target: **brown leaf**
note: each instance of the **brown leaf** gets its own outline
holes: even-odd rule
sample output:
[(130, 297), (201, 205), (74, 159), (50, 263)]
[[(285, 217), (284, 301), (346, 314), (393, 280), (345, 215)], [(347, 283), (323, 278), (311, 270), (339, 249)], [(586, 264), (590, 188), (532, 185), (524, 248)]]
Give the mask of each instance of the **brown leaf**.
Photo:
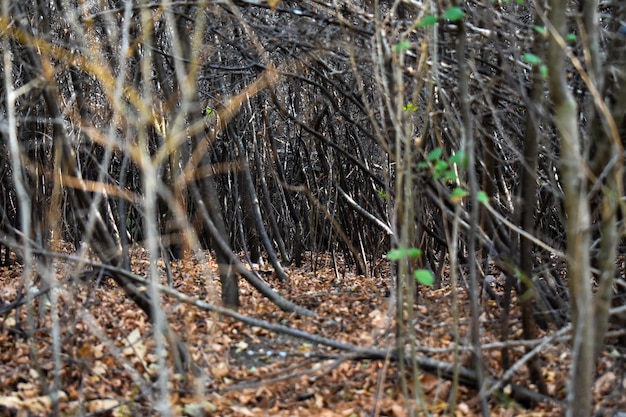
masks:
[(276, 10), (277, 7), (280, 2), (280, 0), (267, 0), (268, 5), (269, 5), (272, 10)]
[(111, 409), (118, 407), (120, 405), (119, 401), (112, 399), (96, 399), (98, 400), (89, 401), (87, 404), (87, 409), (92, 413), (102, 412)]
[(391, 410), (394, 417), (407, 417), (408, 415), (407, 409), (403, 406), (398, 404), (394, 404), (391, 406)]
[(617, 380), (616, 374), (610, 371), (604, 374), (597, 379), (594, 384), (594, 391), (599, 394), (604, 395), (608, 394), (614, 387)]
[(217, 378), (223, 378), (227, 376), (230, 372), (230, 368), (225, 362), (221, 362), (211, 370), (214, 377)]
[(16, 410), (20, 409), (22, 404), (22, 400), (16, 395), (18, 394), (14, 394), (10, 396), (0, 396), (0, 406), (5, 408), (9, 410)]
[(84, 342), (80, 347), (78, 351), (78, 356), (80, 359), (84, 359), (93, 357), (93, 348), (90, 343)]

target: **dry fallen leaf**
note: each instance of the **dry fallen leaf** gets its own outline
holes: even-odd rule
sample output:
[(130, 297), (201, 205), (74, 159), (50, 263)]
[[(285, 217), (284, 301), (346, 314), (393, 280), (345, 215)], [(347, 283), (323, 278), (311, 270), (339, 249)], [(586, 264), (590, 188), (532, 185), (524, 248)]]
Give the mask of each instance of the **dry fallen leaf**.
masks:
[(11, 410), (18, 410), (20, 407), (21, 409), (22, 401), (16, 394), (13, 395), (9, 396), (0, 396), (0, 407), (3, 407), (10, 411)]
[(36, 396), (39, 394), (39, 390), (37, 386), (31, 383), (17, 383), (17, 388), (22, 398), (31, 398)]
[(394, 404), (391, 406), (391, 410), (394, 417), (406, 417), (408, 416), (408, 412), (406, 408), (398, 404)]
[(605, 373), (596, 380), (594, 384), (594, 391), (602, 395), (606, 395), (613, 389), (615, 385), (617, 380), (617, 376), (612, 372), (610, 371)]
[(88, 410), (92, 413), (103, 412), (120, 406), (119, 401), (112, 399), (98, 399), (87, 402), (87, 406)]
[(275, 10), (279, 4), (281, 0), (267, 0), (268, 5), (269, 5), (272, 10)]
[(434, 375), (426, 373), (422, 373), (424, 374), (420, 375), (420, 380), (422, 388), (425, 393), (429, 393), (440, 384), (440, 379)]
[(315, 405), (318, 409), (322, 409), (323, 408), (325, 404), (324, 397), (321, 393), (316, 393), (314, 397), (315, 397)]
[(247, 407), (239, 406), (231, 406), (230, 408), (237, 414), (248, 417), (254, 417), (255, 413), (248, 408)]
[(228, 366), (225, 362), (221, 362), (216, 366), (211, 369), (211, 371), (212, 375), (216, 378), (223, 378), (229, 374), (230, 370)]
[(93, 348), (90, 343), (84, 342), (80, 347), (78, 351), (78, 356), (80, 359), (84, 359), (89, 358), (94, 356), (93, 352)]
[(457, 404), (457, 415), (461, 415), (463, 416), (468, 415), (470, 414), (470, 410), (469, 405), (464, 402), (460, 402), (462, 403)]

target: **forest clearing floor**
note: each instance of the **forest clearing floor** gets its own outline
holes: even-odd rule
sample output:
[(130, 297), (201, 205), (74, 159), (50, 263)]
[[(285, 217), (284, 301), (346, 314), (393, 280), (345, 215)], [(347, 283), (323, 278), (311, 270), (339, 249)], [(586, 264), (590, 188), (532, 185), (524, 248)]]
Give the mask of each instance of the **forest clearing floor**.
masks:
[[(40, 296), (27, 306), (0, 316), (0, 416), (25, 416), (52, 415), (51, 399), (55, 392), (59, 399), (58, 414), (65, 416), (103, 415), (124, 416), (156, 416), (159, 405), (168, 404), (174, 416), (408, 416), (407, 406), (397, 362), (351, 358), (348, 352), (341, 352), (300, 339), (222, 317), (164, 295), (161, 302), (168, 321), (186, 342), (191, 356), (200, 369), (199, 375), (175, 375), (172, 367), (159, 365), (153, 329), (146, 317), (111, 280), (95, 271), (87, 283), (71, 278), (76, 264), (55, 260), (57, 305)], [(286, 298), (319, 314), (313, 318), (285, 314), (241, 279), (241, 313), (362, 347), (391, 348), (394, 342), (393, 309), (389, 300), (389, 272), (367, 279), (333, 267), (333, 256), (309, 254), (303, 268), (288, 267), (289, 283), (281, 283), (268, 272), (260, 272), (269, 284)], [(415, 313), (416, 354), (455, 364), (452, 305), (453, 293), (445, 279), (441, 289), (421, 288)], [(220, 304), (219, 282), (213, 258), (206, 254), (199, 258), (193, 254), (171, 264), (172, 284), (177, 291), (209, 303)], [(617, 410), (626, 411), (625, 353), (608, 347), (599, 362), (594, 392), (595, 407), (608, 415)], [(558, 401), (565, 401), (570, 355), (569, 341), (552, 341), (539, 353), (550, 395)], [(422, 403), (430, 415), (451, 415), (448, 403), (452, 382), (433, 375), (417, 371), (419, 385), (414, 382), (411, 371), (405, 371), (409, 396), (415, 399), (414, 388), (420, 386)], [(541, 403), (528, 410), (502, 395), (490, 398), (491, 416), (559, 416), (564, 410), (557, 404)], [(481, 298), (482, 341), (486, 346), (501, 339), (500, 307), (486, 298)], [(468, 294), (461, 288), (458, 293), (460, 363), (469, 367), (469, 342), (466, 335), (470, 320)], [(0, 307), (16, 300), (23, 269), (17, 264), (0, 270)], [(460, 385), (454, 416), (479, 415), (477, 391)], [(502, 374), (499, 347), (483, 349), (486, 375), (497, 380)], [(134, 249), (132, 271), (145, 277), (150, 261), (143, 249)], [(512, 308), (509, 326), (510, 340), (521, 339), (519, 308)], [(528, 387), (529, 379), (525, 366), (513, 375), (513, 381)], [(159, 376), (166, 378), (169, 403), (159, 399)], [(523, 356), (527, 349), (518, 344), (510, 349), (512, 364)], [(159, 261), (163, 284), (167, 283), (164, 265)], [(59, 342), (53, 345), (53, 334)]]

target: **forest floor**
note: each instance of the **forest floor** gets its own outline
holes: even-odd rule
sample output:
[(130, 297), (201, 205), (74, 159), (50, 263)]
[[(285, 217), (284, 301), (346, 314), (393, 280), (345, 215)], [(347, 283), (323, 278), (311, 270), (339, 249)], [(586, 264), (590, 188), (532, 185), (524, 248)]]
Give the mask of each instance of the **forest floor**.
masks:
[[(23, 307), (0, 316), (0, 415), (33, 416), (52, 414), (50, 393), (57, 392), (60, 416), (104, 415), (123, 416), (151, 416), (164, 404), (177, 416), (407, 416), (414, 400), (406, 401), (403, 388), (428, 411), (418, 415), (452, 415), (448, 402), (453, 382), (425, 372), (401, 371), (394, 361), (363, 359), (307, 341), (235, 321), (163, 295), (162, 304), (170, 324), (186, 341), (191, 356), (200, 369), (198, 375), (182, 377), (159, 365), (153, 330), (145, 315), (105, 276), (85, 283), (69, 278), (75, 265), (63, 261), (56, 264), (58, 308), (39, 297), (30, 308)], [(317, 318), (300, 317), (282, 312), (243, 281), (241, 287), (242, 314), (363, 347), (382, 349), (393, 346), (393, 314), (389, 299), (389, 274), (380, 269), (378, 278), (365, 279), (334, 267), (330, 255), (309, 255), (303, 268), (286, 268), (291, 281), (282, 284), (269, 273), (261, 273), (272, 287), (286, 298), (319, 314)], [(415, 310), (416, 355), (454, 364), (453, 293), (445, 281), (440, 289), (421, 288)], [(616, 410), (626, 411), (625, 353), (609, 348), (600, 360), (594, 391), (595, 408), (609, 416)], [(214, 263), (207, 254), (203, 260), (192, 256), (171, 265), (173, 286), (177, 291), (217, 305), (220, 298)], [(567, 340), (549, 342), (539, 354), (550, 396), (559, 401), (565, 401), (570, 352)], [(499, 348), (492, 343), (501, 340), (500, 308), (493, 302), (483, 297), (480, 320), (486, 375), (497, 380), (502, 374)], [(503, 394), (492, 397), (489, 403), (492, 416), (557, 416), (563, 413), (558, 403), (538, 403), (527, 410)], [(15, 301), (23, 269), (15, 265), (0, 270), (0, 306)], [(465, 290), (457, 290), (460, 340), (459, 364), (469, 365), (466, 333), (470, 319), (468, 298)], [(455, 403), (454, 416), (479, 415), (477, 391), (460, 385)], [(145, 276), (149, 263), (146, 253), (137, 248), (133, 255), (133, 272)], [(512, 309), (509, 328), (512, 341), (522, 338), (518, 308)], [(513, 374), (513, 381), (533, 389), (524, 366)], [(158, 376), (166, 377), (169, 402), (159, 399)], [(510, 349), (512, 363), (521, 358), (527, 349), (518, 344)], [(51, 334), (59, 340), (56, 356)], [(159, 265), (166, 284), (164, 265)]]

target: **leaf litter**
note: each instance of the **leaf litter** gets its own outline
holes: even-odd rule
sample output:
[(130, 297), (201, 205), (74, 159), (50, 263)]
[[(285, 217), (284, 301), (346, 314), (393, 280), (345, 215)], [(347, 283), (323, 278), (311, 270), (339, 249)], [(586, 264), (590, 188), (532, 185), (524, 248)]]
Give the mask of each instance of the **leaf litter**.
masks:
[[(169, 401), (173, 415), (204, 416), (409, 416), (408, 409), (417, 403), (404, 397), (398, 364), (382, 360), (356, 359), (347, 352), (341, 352), (290, 335), (272, 332), (260, 326), (252, 326), (161, 296), (162, 307), (172, 328), (186, 341), (191, 357), (198, 368), (194, 374), (178, 375), (170, 368)], [(56, 399), (60, 415), (157, 415), (153, 407), (158, 395), (154, 384), (160, 373), (152, 326), (142, 312), (106, 276), (97, 283), (68, 280), (66, 268), (58, 266), (57, 283), (60, 362), (54, 363), (50, 307), (43, 297), (0, 317), (0, 415), (48, 415)], [(389, 296), (391, 283), (388, 269), (379, 270), (377, 276), (366, 279), (345, 271), (336, 272), (330, 255), (317, 255), (299, 268), (285, 268), (291, 281), (284, 283), (263, 274), (276, 292), (319, 315), (308, 319), (281, 311), (241, 279), (240, 284), (240, 313), (354, 345), (384, 349), (394, 347), (394, 311)], [(454, 359), (453, 319), (451, 312), (452, 289), (444, 285), (441, 289), (421, 288), (415, 313), (416, 354), (451, 363)], [(218, 305), (220, 297), (216, 266), (207, 253), (199, 259), (192, 255), (171, 265), (174, 289), (182, 293)], [(626, 408), (623, 356), (608, 353), (601, 358), (595, 388), (596, 408)], [(544, 375), (553, 399), (565, 401), (570, 349), (567, 341), (554, 341), (540, 353)], [(423, 372), (417, 374), (423, 395), (422, 405), (430, 415), (450, 415), (448, 400), (452, 387), (451, 381)], [(524, 410), (504, 393), (490, 399), (491, 414), (498, 416), (529, 415), (556, 416), (563, 412), (559, 404), (541, 403)], [(483, 344), (487, 347), (500, 340), (499, 306), (483, 299), (481, 320)], [(0, 270), (0, 300), (8, 304), (17, 298), (22, 269), (17, 264)], [(477, 391), (460, 385), (454, 410), (456, 416), (479, 414)], [(465, 336), (470, 320), (467, 293), (459, 289), (461, 348), (469, 345)], [(499, 348), (483, 350), (487, 372), (495, 380), (502, 374)], [(149, 263), (146, 251), (137, 248), (133, 254), (132, 272), (145, 276)], [(511, 308), (510, 332), (512, 340), (522, 338), (518, 308)], [(528, 386), (528, 376), (524, 366), (513, 375), (513, 381)], [(520, 359), (526, 351), (520, 344), (511, 348), (512, 361)], [(460, 361), (470, 360), (468, 349), (461, 349)], [(160, 262), (163, 284), (167, 283), (164, 265)], [(408, 390), (412, 390), (411, 373), (407, 370)]]

